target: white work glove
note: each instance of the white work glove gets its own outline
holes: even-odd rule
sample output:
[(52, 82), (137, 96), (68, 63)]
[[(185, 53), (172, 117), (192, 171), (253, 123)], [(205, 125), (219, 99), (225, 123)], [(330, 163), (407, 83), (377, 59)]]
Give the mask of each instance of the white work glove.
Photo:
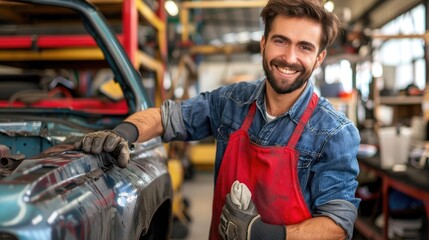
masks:
[(251, 200), (251, 193), (245, 184), (235, 181), (231, 187), (231, 191), (226, 197), (226, 202), (222, 210), (220, 220), (220, 224), (218, 229), (222, 239), (227, 240), (249, 240), (250, 238), (252, 225), (254, 224), (256, 220), (260, 219), (260, 216), (257, 211), (254, 204)]
[(233, 204), (235, 204), (239, 210), (247, 210), (251, 201), (252, 194), (245, 184), (241, 183), (237, 180), (232, 184), (231, 189), (231, 193), (230, 197)]
[(222, 209), (218, 230), (223, 240), (258, 240), (263, 239), (278, 240), (282, 240), (286, 239), (286, 227), (281, 225), (273, 225), (262, 222), (261, 218), (251, 198), (252, 194), (245, 184), (235, 181), (231, 187), (231, 192), (226, 197), (226, 202)]

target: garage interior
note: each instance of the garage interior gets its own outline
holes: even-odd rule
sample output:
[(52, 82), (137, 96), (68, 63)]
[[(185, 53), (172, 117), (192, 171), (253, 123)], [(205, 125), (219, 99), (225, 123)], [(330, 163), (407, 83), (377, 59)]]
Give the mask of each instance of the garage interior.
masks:
[[(428, 239), (428, 175), (427, 158), (420, 153), (427, 139), (426, 133), (427, 111), (425, 104), (428, 74), (427, 47), (428, 1), (407, 1), (361, 0), (345, 1), (325, 1), (325, 7), (331, 7), (341, 20), (345, 31), (328, 51), (328, 55), (321, 69), (320, 77), (313, 76), (322, 96), (329, 98), (332, 103), (354, 121), (360, 130), (362, 141), (358, 158), (361, 169), (359, 180), (360, 185), (357, 193), (362, 200), (359, 216), (356, 222), (354, 239)], [(182, 1), (178, 3), (179, 11), (178, 17), (169, 16), (169, 48), (172, 48), (170, 61), (178, 60), (173, 56), (183, 56), (184, 50), (175, 46), (187, 46), (190, 53), (198, 56), (198, 63), (196, 67), (190, 64), (188, 70), (197, 69), (199, 81), (196, 80), (199, 91), (209, 91), (224, 84), (255, 79), (261, 76), (260, 59), (257, 45), (260, 38), (261, 24), (258, 16), (264, 1), (228, 1), (224, 4), (208, 1), (190, 2)], [(214, 160), (214, 144), (211, 139), (191, 144), (187, 147), (187, 155), (192, 167), (192, 177), (184, 181), (183, 189), (184, 196), (189, 200), (192, 219), (186, 239), (206, 239), (211, 219), (206, 215), (211, 202), (212, 193), (206, 190), (213, 187), (211, 171)], [(400, 126), (413, 132), (404, 157), (396, 162), (381, 167), (370, 160), (382, 156), (382, 151), (393, 151), (394, 147), (392, 143), (386, 148), (384, 131)], [(398, 137), (394, 141), (404, 141), (404, 136)], [(402, 153), (394, 152), (393, 156), (398, 156)], [(420, 163), (422, 167), (416, 167), (416, 162)]]
[[(311, 77), (319, 95), (325, 97), (340, 111), (353, 121), (360, 132), (361, 144), (357, 158), (361, 169), (357, 194), (362, 200), (355, 226), (354, 239), (429, 239), (429, 125), (429, 90), (427, 86), (429, 79), (429, 0), (323, 0), (326, 8), (336, 13), (342, 23), (342, 32), (330, 48), (323, 64)], [(259, 44), (263, 31), (263, 25), (258, 14), (267, 1), (251, 0), (88, 0), (102, 12), (119, 36), (126, 52), (140, 74), (148, 95), (154, 105), (159, 107), (166, 98), (181, 101), (228, 84), (259, 79), (263, 77)], [(188, 143), (174, 142), (165, 145), (169, 158), (169, 167), (174, 189), (172, 239), (207, 239), (209, 232), (214, 181), (213, 170), (216, 144), (214, 139), (210, 138)], [(72, 58), (71, 65), (77, 60), (91, 61), (99, 56), (94, 52), (83, 50), (80, 55), (66, 51), (40, 56), (33, 54), (19, 56), (20, 60), (43, 58), (53, 62), (60, 57), (62, 61)], [(0, 72), (5, 71), (1, 66), (11, 59), (11, 55), (0, 50)], [(6, 9), (0, 9), (0, 18), (13, 18)], [(0, 39), (1, 50), (11, 45), (9, 40)], [(6, 35), (10, 29), (2, 29), (0, 35)], [(35, 29), (35, 34), (49, 29)], [(35, 10), (21, 9), (22, 12)]]

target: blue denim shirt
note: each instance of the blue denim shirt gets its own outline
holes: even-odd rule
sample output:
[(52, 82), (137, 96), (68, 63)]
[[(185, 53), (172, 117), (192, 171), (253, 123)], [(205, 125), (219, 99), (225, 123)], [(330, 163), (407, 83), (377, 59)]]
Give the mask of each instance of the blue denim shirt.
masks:
[[(353, 234), (353, 228), (360, 200), (354, 196), (358, 183), (355, 179), (360, 171), (356, 157), (360, 140), (358, 130), (350, 120), (341, 112), (337, 112), (325, 98), (320, 97), (318, 104), (295, 148), (299, 153), (298, 172), (300, 185), (306, 202), (313, 216), (328, 216), (345, 229), (350, 239)], [(230, 134), (239, 129), (247, 114), (251, 104), (256, 101), (258, 109), (248, 133), (250, 138), (254, 143), (264, 146), (285, 146), (290, 138), (306, 107), (314, 91), (312, 83), (309, 81), (304, 91), (294, 105), (286, 112), (269, 123), (265, 114), (265, 79), (253, 82), (244, 82), (222, 87), (211, 92), (205, 92), (196, 97), (177, 103), (170, 101), (165, 102), (162, 107), (162, 116), (165, 132), (163, 137), (164, 141), (181, 140), (199, 140), (212, 135), (215, 137), (217, 149), (215, 164), (215, 177), (216, 177), (227, 145)]]

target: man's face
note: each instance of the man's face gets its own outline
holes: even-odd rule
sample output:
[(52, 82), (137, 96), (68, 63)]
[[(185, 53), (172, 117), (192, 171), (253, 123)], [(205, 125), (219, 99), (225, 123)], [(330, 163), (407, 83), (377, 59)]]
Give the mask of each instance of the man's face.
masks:
[(320, 41), (322, 34), (322, 28), (320, 24), (307, 18), (293, 18), (282, 16), (277, 16), (274, 20), (272, 24), (271, 30), (267, 38), (263, 37), (261, 43), (261, 51), (263, 58), (263, 68), (268, 81), (272, 88), (279, 94), (283, 94), (290, 93), (304, 86), (314, 70), (322, 63), (326, 55), (326, 50), (319, 53)]

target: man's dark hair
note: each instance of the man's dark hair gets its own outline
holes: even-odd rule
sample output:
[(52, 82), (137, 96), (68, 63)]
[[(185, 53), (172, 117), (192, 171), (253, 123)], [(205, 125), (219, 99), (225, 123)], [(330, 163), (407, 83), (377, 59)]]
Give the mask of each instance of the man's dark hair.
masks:
[(281, 15), (289, 17), (306, 17), (320, 23), (323, 31), (322, 33), (320, 45), (320, 52), (328, 47), (336, 38), (341, 24), (336, 15), (326, 10), (323, 5), (321, 0), (269, 0), (266, 6), (262, 10), (260, 15), (265, 24), (264, 36), (267, 38), (270, 31), (272, 23), (276, 16)]

